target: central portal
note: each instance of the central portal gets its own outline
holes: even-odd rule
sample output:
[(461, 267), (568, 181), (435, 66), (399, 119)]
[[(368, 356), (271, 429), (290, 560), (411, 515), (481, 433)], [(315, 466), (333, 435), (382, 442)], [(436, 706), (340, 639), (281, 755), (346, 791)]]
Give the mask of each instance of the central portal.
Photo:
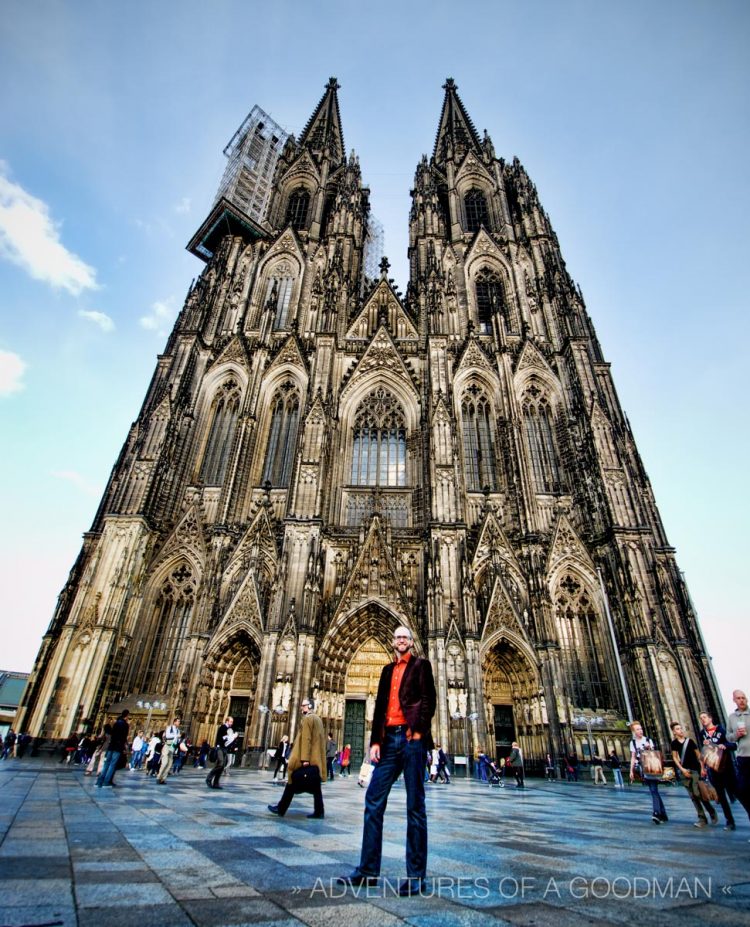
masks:
[(342, 747), (349, 743), (352, 751), (351, 760), (352, 771), (359, 768), (366, 755), (378, 684), (383, 666), (390, 661), (389, 653), (385, 646), (372, 636), (362, 644), (354, 656), (347, 670), (345, 692), (345, 707), (344, 730)]

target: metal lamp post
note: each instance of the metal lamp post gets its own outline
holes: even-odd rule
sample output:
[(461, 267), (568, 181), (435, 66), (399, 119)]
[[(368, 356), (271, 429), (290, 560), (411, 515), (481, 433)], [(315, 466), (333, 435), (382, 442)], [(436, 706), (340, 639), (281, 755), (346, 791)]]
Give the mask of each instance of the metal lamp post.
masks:
[(581, 716), (577, 716), (572, 719), (574, 724), (579, 725), (584, 725), (586, 728), (590, 754), (589, 759), (592, 764), (594, 755), (592, 736), (592, 726), (600, 727), (605, 723), (605, 719), (597, 716), (593, 717)]
[(268, 728), (271, 710), (267, 705), (263, 704), (258, 707), (258, 708), (264, 719), (263, 725), (262, 744), (262, 755), (260, 768), (265, 770), (267, 765), (267, 740)]
[(139, 699), (136, 703), (137, 707), (147, 709), (147, 718), (145, 728), (145, 733), (148, 734), (152, 733), (150, 729), (152, 714), (153, 710), (160, 710), (164, 711), (167, 707), (166, 703), (157, 701)]

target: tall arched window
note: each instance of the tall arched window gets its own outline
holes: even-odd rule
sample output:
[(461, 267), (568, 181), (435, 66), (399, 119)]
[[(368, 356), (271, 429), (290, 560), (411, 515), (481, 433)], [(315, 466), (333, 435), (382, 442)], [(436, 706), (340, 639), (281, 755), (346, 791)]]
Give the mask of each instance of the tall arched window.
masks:
[(486, 229), (490, 229), (489, 215), (487, 201), (483, 191), (477, 188), (472, 188), (466, 194), (464, 198), (464, 203), (466, 219), (466, 227), (469, 232), (477, 232), (483, 225)]
[(305, 187), (300, 186), (291, 193), (289, 198), (285, 220), (285, 225), (291, 225), (294, 229), (299, 230), (306, 228), (308, 211), (310, 199), (310, 195)]
[(496, 475), (491, 409), (489, 402), (476, 385), (471, 385), (462, 399), (461, 409), (464, 463), (468, 491), (483, 491), (486, 487), (492, 490), (496, 490)]
[(217, 392), (213, 405), (211, 426), (200, 470), (199, 478), (205, 484), (211, 486), (221, 485), (225, 476), (237, 422), (240, 402), (240, 390), (236, 381), (232, 378), (223, 383)]
[(288, 317), (294, 279), (291, 275), (285, 275), (280, 271), (279, 275), (275, 275), (268, 278), (265, 303), (266, 308), (270, 308), (274, 313), (273, 330), (282, 330), (288, 327)]
[(262, 483), (269, 481), (273, 487), (289, 487), (296, 448), (300, 404), (296, 386), (290, 381), (286, 381), (281, 387), (274, 398), (271, 408), (271, 424), (262, 477)]
[(604, 709), (617, 707), (613, 702), (613, 696), (606, 669), (606, 652), (601, 619), (594, 607), (590, 594), (578, 578), (571, 573), (567, 573), (560, 581), (554, 597), (562, 666), (569, 697), (576, 708), (589, 708)]
[(385, 389), (381, 387), (372, 392), (359, 407), (354, 423), (351, 475), (351, 485), (380, 486), (406, 486), (406, 430), (403, 410), (397, 399)]
[(502, 282), (498, 274), (484, 267), (477, 275), (475, 279), (475, 286), (479, 332), (489, 335), (492, 331), (492, 318), (495, 313), (504, 309), (504, 291)]
[(523, 417), (535, 489), (539, 492), (559, 492), (565, 487), (555, 440), (552, 411), (546, 398), (536, 385), (532, 385), (527, 391), (523, 405)]
[(152, 616), (145, 639), (143, 652), (147, 662), (141, 690), (145, 692), (166, 693), (179, 667), (183, 645), (189, 629), (195, 594), (195, 580), (189, 565), (184, 562), (173, 570), (161, 587), (154, 601)]

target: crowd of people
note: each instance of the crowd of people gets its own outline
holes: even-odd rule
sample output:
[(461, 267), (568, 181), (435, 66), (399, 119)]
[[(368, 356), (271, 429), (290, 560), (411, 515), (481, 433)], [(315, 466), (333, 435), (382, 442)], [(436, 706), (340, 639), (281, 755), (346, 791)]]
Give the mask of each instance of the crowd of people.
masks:
[[(131, 738), (127, 709), (111, 724), (106, 724), (99, 736), (73, 734), (65, 741), (60, 762), (85, 767), (85, 776), (95, 776), (97, 788), (114, 787), (117, 770), (142, 771), (164, 786), (170, 776), (178, 775), (185, 764), (208, 769), (206, 784), (211, 789), (222, 789), (221, 780), (233, 764), (241, 738), (235, 730), (233, 717), (224, 718), (212, 743), (193, 744), (181, 728), (181, 719), (177, 716), (159, 732), (136, 731)], [(729, 715), (726, 729), (708, 710), (700, 714), (701, 727), (694, 741), (680, 721), (671, 722), (672, 739), (669, 752), (677, 781), (686, 788), (696, 813), (695, 828), (719, 824), (717, 805), (723, 814), (725, 830), (733, 831), (737, 828), (732, 805), (739, 803), (750, 817), (750, 713), (745, 692), (734, 690), (735, 711)], [(286, 785), (281, 799), (268, 810), (282, 817), (296, 793), (307, 791), (313, 795), (314, 809), (310, 817), (324, 817), (321, 783), (350, 775), (353, 758), (351, 743), (339, 749), (331, 731), (326, 735), (310, 698), (302, 701), (302, 724), (293, 745), (286, 733), (270, 753), (275, 764), (272, 779)], [(629, 781), (641, 781), (650, 794), (654, 824), (667, 823), (669, 818), (659, 787), (665, 780), (665, 758), (645, 732), (640, 721), (631, 722)], [(480, 753), (474, 764), (474, 776), (491, 784), (503, 785), (512, 774), (518, 789), (525, 789), (523, 752), (518, 742), (513, 742), (509, 756), (500, 762)], [(430, 743), (424, 747), (420, 782), (451, 783), (448, 758), (440, 743)], [(594, 785), (608, 783), (603, 768), (611, 770), (615, 787), (624, 787), (621, 762), (613, 749), (607, 758), (594, 753), (591, 760)], [(22, 758), (30, 746), (31, 737), (9, 730), (1, 743), (0, 759)], [(575, 753), (562, 759), (561, 778), (577, 781), (581, 765)], [(556, 778), (556, 761), (547, 754), (545, 777)]]

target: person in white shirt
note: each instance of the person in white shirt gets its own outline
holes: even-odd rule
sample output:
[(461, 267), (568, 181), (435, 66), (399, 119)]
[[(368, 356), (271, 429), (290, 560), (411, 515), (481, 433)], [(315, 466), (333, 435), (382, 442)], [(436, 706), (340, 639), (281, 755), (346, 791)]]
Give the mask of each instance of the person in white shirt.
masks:
[(161, 760), (159, 772), (157, 779), (157, 784), (166, 784), (166, 780), (172, 768), (174, 757), (174, 752), (177, 748), (181, 737), (180, 725), (181, 719), (177, 716), (167, 728), (164, 734), (164, 743), (161, 756)]
[(139, 731), (134, 738), (131, 747), (131, 761), (130, 765), (131, 771), (140, 767), (143, 757), (143, 750), (145, 743), (143, 736), (143, 731)]

